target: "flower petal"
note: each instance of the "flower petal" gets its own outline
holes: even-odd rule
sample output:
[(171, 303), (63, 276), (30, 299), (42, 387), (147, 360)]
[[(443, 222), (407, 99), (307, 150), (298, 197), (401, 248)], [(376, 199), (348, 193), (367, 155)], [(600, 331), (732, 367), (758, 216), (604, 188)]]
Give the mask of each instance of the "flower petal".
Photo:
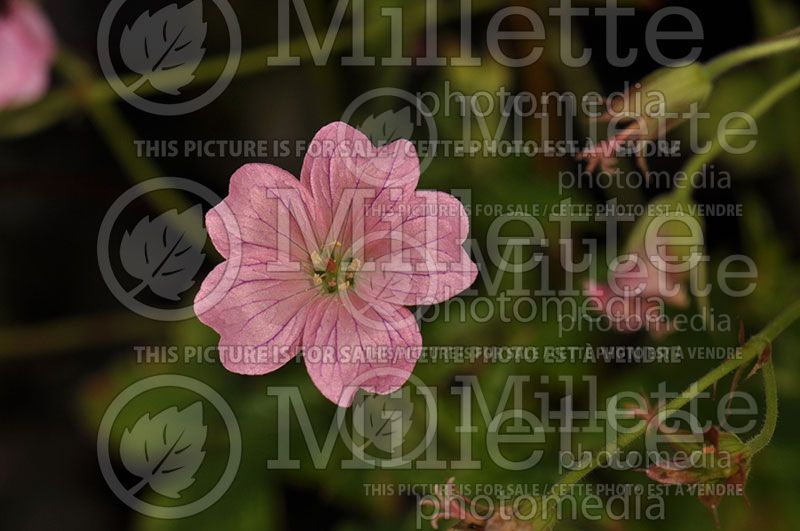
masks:
[(0, 14), (0, 72), (4, 72), (0, 79), (0, 107), (24, 104), (37, 100), (46, 92), (50, 81), (50, 68), (56, 52), (56, 39), (50, 22), (40, 8), (31, 2), (11, 1), (6, 14)]
[(248, 164), (236, 171), (231, 178), (229, 195), (207, 214), (206, 223), (209, 234), (215, 246), (223, 256), (229, 259), (242, 258), (243, 263), (258, 263), (296, 269), (309, 261), (309, 250), (317, 247), (312, 214), (308, 206), (311, 202), (310, 196), (295, 177), (280, 168), (265, 164)]
[(674, 305), (680, 308), (686, 308), (689, 304), (689, 299), (687, 293), (682, 284), (682, 275), (662, 270), (642, 251), (638, 253), (632, 253), (621, 257), (616, 266), (609, 274), (610, 287), (625, 296), (639, 296), (648, 298), (657, 297), (663, 299), (666, 303)]
[(307, 270), (310, 260), (308, 248), (317, 246), (308, 205), (310, 199), (298, 180), (285, 171), (270, 165), (252, 164), (242, 167), (232, 176), (229, 195), (208, 213), (206, 220), (208, 231), (215, 246), (228, 260), (216, 268), (205, 280), (195, 300), (195, 311), (201, 321), (215, 329), (220, 335), (220, 354), (223, 364), (231, 371), (246, 374), (263, 374), (274, 370), (297, 354), (309, 304), (319, 292)]
[(360, 388), (377, 394), (388, 394), (400, 388), (407, 381), (421, 353), (422, 340), (417, 323), (408, 309), (387, 304), (373, 305), (366, 303), (353, 293), (338, 296), (327, 297), (314, 303), (314, 307), (309, 313), (303, 341), (304, 359), (312, 381), (328, 399), (343, 407), (351, 405), (356, 392)]
[(398, 221), (387, 218), (369, 233), (363, 251), (365, 265), (363, 273), (359, 277), (355, 288), (368, 300), (381, 300), (400, 305), (418, 305), (439, 303), (455, 296), (467, 288), (476, 280), (477, 266), (470, 258), (463, 245), (469, 231), (469, 221), (463, 205), (454, 197), (445, 193), (430, 191), (420, 191), (406, 204), (403, 212), (397, 216)]
[(301, 173), (301, 182), (313, 197), (319, 224), (329, 229), (324, 238), (326, 242), (340, 241), (347, 246), (354, 239), (351, 235), (366, 232), (383, 217), (383, 213), (411, 197), (419, 181), (419, 161), (413, 144), (406, 140), (400, 140), (383, 147), (375, 147), (364, 134), (342, 122), (335, 122), (321, 129), (311, 142)]
[(243, 265), (236, 271), (229, 261), (217, 266), (205, 279), (195, 301), (195, 310), (199, 319), (220, 334), (220, 357), (223, 364), (230, 371), (243, 374), (264, 374), (279, 368), (297, 354), (311, 301), (318, 295), (318, 290), (305, 275), (295, 275), (294, 279), (288, 273), (270, 274), (265, 267), (257, 265)]
[(614, 328), (618, 331), (624, 333), (636, 332), (643, 329), (647, 331), (656, 339), (661, 339), (672, 330), (672, 322), (664, 315), (663, 306), (657, 300), (640, 296), (624, 296), (616, 295), (610, 286), (589, 282), (584, 287), (588, 302), (587, 309), (604, 314)]

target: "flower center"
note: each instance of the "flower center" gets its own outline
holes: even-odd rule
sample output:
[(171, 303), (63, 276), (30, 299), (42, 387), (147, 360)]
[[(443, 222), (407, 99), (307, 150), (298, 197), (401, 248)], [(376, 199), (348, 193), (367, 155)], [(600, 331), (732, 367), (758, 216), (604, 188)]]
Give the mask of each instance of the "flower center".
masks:
[(314, 284), (320, 287), (323, 293), (330, 294), (345, 290), (353, 286), (355, 282), (356, 274), (362, 265), (359, 259), (345, 256), (341, 249), (342, 245), (339, 241), (324, 245), (321, 250), (312, 252), (310, 256), (312, 264), (312, 276)]

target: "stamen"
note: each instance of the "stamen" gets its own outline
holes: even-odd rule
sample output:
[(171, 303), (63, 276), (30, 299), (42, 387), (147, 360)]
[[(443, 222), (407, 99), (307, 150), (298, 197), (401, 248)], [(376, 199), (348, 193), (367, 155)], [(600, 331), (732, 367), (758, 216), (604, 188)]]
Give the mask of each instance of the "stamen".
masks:
[(311, 252), (311, 260), (315, 270), (320, 271), (325, 269), (326, 263), (322, 258), (322, 257), (318, 251)]
[(337, 241), (323, 245), (321, 249), (310, 254), (312, 268), (310, 272), (315, 286), (322, 286), (323, 293), (332, 294), (338, 291), (348, 289), (354, 285), (356, 273), (360, 270), (362, 263), (359, 259), (347, 259), (341, 251), (342, 243)]

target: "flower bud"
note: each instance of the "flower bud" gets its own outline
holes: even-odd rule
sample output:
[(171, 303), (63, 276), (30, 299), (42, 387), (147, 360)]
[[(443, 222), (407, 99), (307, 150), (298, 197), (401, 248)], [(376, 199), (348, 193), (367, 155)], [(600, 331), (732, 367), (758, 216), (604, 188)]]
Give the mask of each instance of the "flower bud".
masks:
[(724, 495), (732, 491), (743, 496), (745, 483), (749, 474), (751, 456), (745, 444), (734, 433), (721, 432), (717, 427), (713, 427), (705, 434), (705, 443), (682, 443), (681, 450), (691, 457), (682, 462), (650, 465), (645, 472), (650, 479), (663, 484), (674, 485), (696, 485), (703, 488), (697, 490), (699, 500), (711, 510), (718, 528), (719, 526), (717, 510)]
[[(626, 257), (614, 271), (618, 284), (630, 288), (635, 285), (640, 287), (642, 296), (659, 296), (668, 303), (680, 307), (687, 307), (689, 297), (680, 289), (681, 282), (688, 277), (689, 272), (700, 265), (704, 247), (702, 219), (697, 216), (694, 205), (690, 202), (680, 199), (674, 193), (654, 199), (647, 207), (647, 214), (637, 220), (625, 246)], [(635, 261), (629, 257), (636, 257)]]
[[(713, 90), (713, 81), (705, 66), (700, 63), (690, 63), (679, 66), (662, 68), (650, 74), (625, 93), (613, 98), (606, 113), (600, 119), (609, 122), (610, 135), (608, 139), (586, 149), (576, 157), (580, 161), (587, 161), (587, 171), (592, 172), (599, 167), (608, 172), (616, 165), (616, 154), (625, 148), (626, 143), (638, 143), (642, 141), (663, 138), (669, 130), (696, 114), (708, 98)], [(647, 166), (643, 155), (638, 154), (639, 167), (645, 172)]]
[(46, 91), (49, 85), (50, 77), (49, 71), (56, 52), (56, 45), (53, 30), (45, 14), (34, 3), (24, 0), (10, 0), (0, 12), (0, 89), (0, 109), (27, 104), (40, 98)]
[[(650, 74), (624, 95), (616, 98), (611, 104), (609, 111), (610, 116), (619, 116), (637, 120), (641, 117), (648, 121), (657, 121), (662, 119), (673, 125), (690, 117), (705, 103), (713, 89), (713, 80), (703, 65), (697, 62), (675, 67), (665, 67)], [(658, 134), (658, 130), (649, 133)]]

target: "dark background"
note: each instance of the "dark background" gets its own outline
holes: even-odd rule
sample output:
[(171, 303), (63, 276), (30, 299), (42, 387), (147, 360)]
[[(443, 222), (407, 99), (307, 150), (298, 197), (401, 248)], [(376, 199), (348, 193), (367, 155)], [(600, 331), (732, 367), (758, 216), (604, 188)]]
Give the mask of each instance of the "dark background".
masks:
[[(362, 482), (393, 481), (444, 482), (448, 471), (418, 473), (356, 473), (272, 472), (263, 465), (272, 445), (274, 403), (265, 399), (265, 386), (304, 381), (302, 365), (290, 366), (268, 376), (250, 379), (225, 373), (218, 365), (185, 368), (186, 373), (218, 383), (240, 417), (246, 443), (240, 483), (217, 506), (185, 522), (156, 522), (132, 513), (111, 493), (99, 473), (95, 445), (97, 419), (120, 388), (152, 371), (185, 370), (137, 364), (131, 345), (215, 343), (216, 335), (195, 321), (176, 324), (149, 321), (128, 311), (112, 296), (99, 273), (96, 252), (98, 226), (111, 203), (137, 180), (108, 146), (107, 140), (76, 103), (74, 111), (49, 127), (23, 137), (0, 138), (0, 427), (0, 520), (4, 529), (143, 529), (222, 525), (232, 528), (350, 530), (406, 529), (414, 508), (413, 498), (359, 499)], [(528, 69), (511, 71), (500, 67), (463, 73), (452, 67), (363, 68), (323, 67), (266, 68), (261, 74), (234, 80), (223, 96), (199, 112), (168, 119), (143, 113), (121, 101), (113, 103), (140, 139), (310, 139), (320, 127), (339, 118), (348, 103), (367, 90), (389, 83), (409, 91), (440, 90), (443, 80), (467, 80), (468, 88), (494, 89), (502, 83), (514, 90), (576, 90), (569, 81), (578, 76), (603, 93), (643, 77), (657, 66), (644, 52), (644, 26), (657, 2), (638, 2), (637, 16), (621, 22), (620, 47), (639, 46), (641, 58), (628, 69), (612, 69), (602, 60), (605, 35), (602, 19), (581, 18), (577, 29), (598, 59), (579, 74), (544, 59)], [(741, 301), (711, 295), (715, 309), (741, 318), (753, 333), (798, 294), (800, 212), (797, 208), (800, 178), (796, 141), (800, 97), (792, 95), (760, 121), (759, 149), (744, 157), (721, 157), (716, 164), (735, 176), (732, 190), (703, 190), (697, 196), (702, 203), (744, 203), (746, 214), (742, 219), (707, 219), (707, 235), (712, 258), (741, 251), (753, 257), (762, 272), (756, 293)], [(750, 509), (740, 500), (726, 500), (721, 510), (724, 529), (798, 529), (795, 407), (799, 404), (796, 349), (800, 337), (795, 332), (782, 339), (776, 351), (783, 410), (775, 444), (759, 459), (748, 488)], [(488, 203), (556, 203), (557, 170), (576, 166), (570, 159), (437, 159), (422, 178), (421, 188), (472, 188), (473, 196)], [(688, 6), (701, 17), (706, 36), (702, 61), (734, 47), (785, 31), (797, 24), (800, 10), (796, 2), (734, 0), (726, 2), (663, 2)], [(554, 322), (507, 324), (492, 322), (423, 326), (425, 344), (514, 344), (556, 341)], [(594, 367), (522, 367), (528, 373), (600, 374), (603, 396), (625, 388), (639, 389), (666, 378), (676, 390), (707, 370), (711, 362), (693, 362), (686, 367), (610, 366)], [(63, 45), (96, 66), (96, 29), (106, 2), (86, 0), (79, 2), (43, 2)], [(709, 106), (713, 110), (741, 110), (786, 72), (798, 67), (797, 54), (738, 70), (722, 81)], [(163, 174), (197, 180), (224, 197), (230, 175), (248, 159), (179, 157), (155, 160)], [(666, 523), (567, 522), (564, 529), (711, 529), (713, 521), (697, 501), (689, 497), (668, 500)], [(234, 1), (246, 50), (276, 41), (276, 8), (272, 2)], [(552, 469), (524, 476), (463, 473), (459, 481), (518, 482), (554, 481)], [(500, 2), (472, 20), (475, 53), (485, 55), (485, 28), (492, 12), (508, 3)], [(586, 334), (562, 340), (569, 344), (653, 341), (644, 335), (612, 337)], [(692, 344), (736, 344), (736, 331), (672, 340)], [(453, 367), (426, 366), (417, 374), (427, 383), (449, 383)], [(224, 28), (209, 24), (209, 55), (226, 52)], [(312, 410), (322, 427), (328, 426), (334, 407), (318, 398)], [(458, 22), (441, 24), (441, 43), (458, 42)], [(635, 474), (599, 473), (597, 481), (640, 481)], [(309, 7), (327, 15), (314, 20), (327, 25), (333, 4), (308, 1)], [(472, 219), (474, 236), (481, 241), (491, 219)], [(299, 175), (301, 158), (271, 161), (290, 171)], [(407, 49), (425, 43), (422, 30), (409, 33)], [(583, 190), (583, 200), (602, 201), (607, 190)], [(491, 367), (469, 366), (460, 371), (485, 376)], [(133, 217), (148, 215), (148, 204), (137, 204)], [(544, 17), (546, 2), (528, 3)], [(671, 168), (677, 161), (656, 161), (655, 167)], [(686, 53), (685, 45), (675, 43), (675, 55)], [(600, 236), (603, 230), (589, 227), (588, 236)], [(56, 87), (69, 83), (56, 73)], [(640, 200), (656, 194), (647, 189)]]

